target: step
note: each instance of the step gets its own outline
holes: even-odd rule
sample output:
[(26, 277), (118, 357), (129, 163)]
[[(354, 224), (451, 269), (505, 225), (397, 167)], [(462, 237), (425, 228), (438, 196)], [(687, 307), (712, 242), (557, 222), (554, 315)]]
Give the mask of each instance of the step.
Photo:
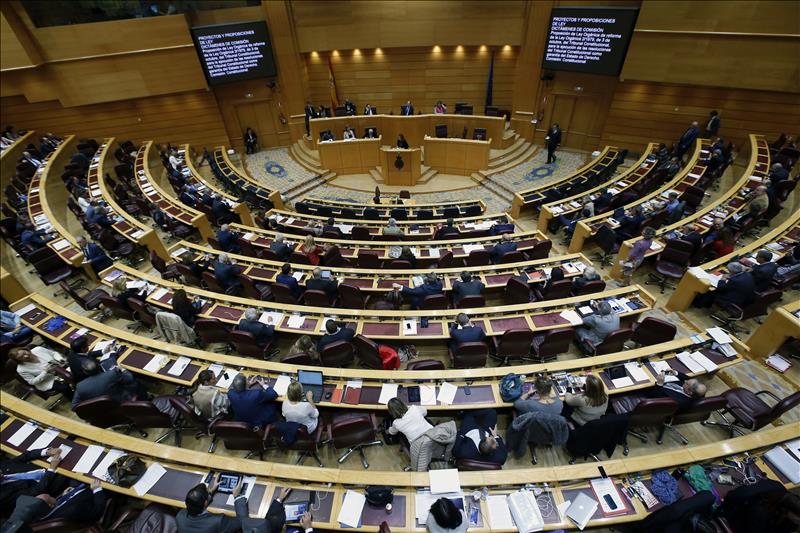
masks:
[(306, 169), (316, 174), (321, 174), (327, 171), (320, 166), (319, 162), (315, 162), (309, 158), (303, 153), (302, 149), (298, 148), (297, 143), (291, 145), (289, 150), (291, 155), (295, 160), (297, 162)]
[(525, 139), (519, 138), (514, 141), (514, 143), (507, 149), (503, 150), (501, 154), (489, 160), (489, 168), (496, 167), (509, 162), (517, 157), (524, 152), (529, 144)]
[(487, 169), (486, 173), (490, 176), (496, 174), (497, 174), (526, 162), (534, 156), (538, 148), (529, 144), (525, 151), (512, 161), (509, 161), (500, 166)]
[(384, 181), (380, 167), (375, 167), (375, 168), (368, 170), (370, 175), (375, 181), (379, 183), (383, 183)]
[(433, 177), (438, 174), (438, 171), (433, 169), (429, 167), (426, 170), (423, 165), (423, 170), (420, 176), (417, 181), (417, 184), (427, 183)]

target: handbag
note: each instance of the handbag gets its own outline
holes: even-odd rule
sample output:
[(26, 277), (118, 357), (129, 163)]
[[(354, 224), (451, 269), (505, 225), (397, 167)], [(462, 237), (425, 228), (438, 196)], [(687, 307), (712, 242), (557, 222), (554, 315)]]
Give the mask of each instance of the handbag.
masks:
[(145, 472), (147, 468), (142, 459), (137, 456), (127, 454), (117, 458), (115, 462), (108, 467), (108, 475), (112, 483), (123, 488), (128, 488), (135, 484), (142, 476)]
[(393, 502), (393, 490), (391, 487), (383, 486), (367, 486), (365, 489), (366, 499), (367, 503), (376, 507), (383, 507)]
[(504, 402), (512, 402), (519, 398), (522, 394), (523, 383), (522, 378), (518, 375), (513, 373), (509, 373), (502, 378), (499, 385), (499, 389), (501, 398)]

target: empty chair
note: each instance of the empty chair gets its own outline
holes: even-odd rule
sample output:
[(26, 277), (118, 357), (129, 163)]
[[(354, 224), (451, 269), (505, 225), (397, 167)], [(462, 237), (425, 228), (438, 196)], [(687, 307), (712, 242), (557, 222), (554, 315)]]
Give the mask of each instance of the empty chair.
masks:
[(272, 292), (269, 284), (256, 282), (255, 280), (246, 274), (240, 273), (239, 277), (242, 287), (242, 292), (244, 297), (260, 300), (269, 300), (272, 296)]
[(459, 207), (455, 206), (451, 206), (443, 208), (442, 218), (459, 218), (461, 215)]
[(104, 295), (99, 295), (100, 301), (102, 306), (110, 311), (114, 317), (132, 321), (133, 319), (133, 312), (124, 306), (115, 298), (110, 295), (106, 294)]
[[(171, 435), (174, 435), (174, 441), (176, 446), (181, 446), (181, 427), (177, 413), (174, 419), (157, 408), (153, 401), (141, 400), (135, 401), (126, 401), (121, 404), (119, 408), (121, 415), (133, 422), (137, 428), (143, 429), (148, 428), (166, 429), (168, 430), (157, 438), (154, 442), (159, 443), (163, 441)], [(153, 400), (166, 402), (171, 407), (170, 399), (165, 397)]]
[(541, 292), (538, 299), (541, 300), (549, 300), (560, 299), (569, 297), (572, 286), (572, 281), (569, 279), (563, 279), (551, 283), (549, 287)]
[(225, 323), (217, 319), (209, 318), (196, 318), (194, 328), (200, 338), (203, 345), (218, 343), (224, 343), (225, 347), (224, 351), (227, 353), (231, 350), (230, 342), (232, 337), (230, 335), (231, 327)]
[(606, 282), (603, 280), (592, 280), (587, 282), (580, 288), (571, 292), (571, 296), (578, 296), (582, 295), (591, 294), (604, 291), (606, 287)]
[(483, 295), (468, 295), (463, 297), (456, 307), (460, 309), (465, 309), (483, 307), (485, 306), (485, 299)]
[[(305, 254), (295, 251), (290, 254), (288, 262), (294, 264), (311, 265), (310, 259)], [(333, 236), (327, 236), (323, 235), (327, 238), (333, 238), (335, 239), (339, 237), (335, 235)]]
[(419, 209), (415, 211), (416, 219), (420, 221), (425, 220), (429, 220), (433, 219), (433, 211), (429, 209)]
[(33, 254), (27, 258), (34, 266), (41, 280), (47, 285), (51, 285), (67, 279), (74, 273), (74, 268), (65, 263), (54, 251), (49, 248), (44, 248), (40, 251), (43, 257), (40, 260), (37, 253), (37, 260), (33, 260)]
[[(747, 389), (737, 387), (725, 391), (722, 395), (727, 403), (724, 409), (720, 414), (724, 422), (704, 422), (704, 425), (713, 425), (722, 427), (727, 429), (732, 437), (737, 433), (743, 435), (742, 429), (755, 431), (771, 423), (788, 411), (800, 404), (800, 391), (796, 391), (785, 398), (781, 399), (771, 392), (764, 390), (754, 393)], [(761, 395), (769, 396), (775, 403), (771, 406), (761, 399)], [(728, 420), (727, 416), (732, 416), (734, 420)]]
[[(630, 430), (630, 428), (659, 427), (657, 441), (658, 445), (662, 443), (666, 420), (677, 411), (678, 405), (676, 401), (670, 398), (644, 398), (634, 395), (615, 398), (611, 401), (613, 411), (617, 414), (629, 414), (629, 433), (640, 439), (644, 443), (648, 442), (647, 436), (642, 433)], [(626, 438), (624, 445), (624, 455), (628, 454), (629, 449)]]
[(522, 251), (517, 250), (503, 254), (497, 264), (508, 264), (521, 262), (525, 261), (525, 257)]
[(425, 296), (420, 306), (420, 310), (439, 310), (448, 309), (449, 305), (449, 301), (444, 294), (430, 294), (432, 295)]
[(381, 268), (381, 261), (378, 252), (368, 251), (364, 250), (360, 250), (358, 253), (357, 260), (358, 268), (376, 270)]
[(169, 280), (174, 280), (179, 278), (180, 274), (175, 264), (171, 265), (167, 265), (165, 261), (152, 250), (150, 253), (150, 261), (152, 265), (161, 275), (162, 279)]
[(320, 290), (312, 290), (310, 289), (305, 291), (303, 295), (304, 305), (312, 307), (335, 307), (337, 303), (336, 299), (331, 301), (327, 293)]
[(272, 341), (264, 346), (260, 346), (256, 341), (255, 335), (249, 332), (238, 330), (232, 330), (230, 333), (230, 342), (233, 343), (237, 351), (241, 355), (265, 359), (269, 358), (272, 352)]
[(214, 274), (214, 273), (206, 271), (202, 273), (202, 283), (211, 291), (216, 292), (221, 294), (236, 295), (240, 292), (241, 286), (237, 284), (236, 285), (232, 285), (226, 288), (218, 281)]
[(630, 328), (626, 327), (615, 330), (609, 333), (602, 342), (598, 344), (594, 344), (589, 340), (585, 340), (580, 343), (580, 347), (584, 350), (584, 352), (591, 356), (603, 355), (612, 353), (622, 351), (624, 347), (624, 343), (631, 339), (633, 332)]
[(408, 219), (407, 209), (403, 208), (396, 207), (391, 209), (390, 213), (390, 217), (396, 220), (400, 221), (404, 221)]
[(725, 307), (728, 312), (727, 316), (719, 314), (713, 314), (712, 318), (722, 323), (727, 330), (735, 334), (740, 332), (748, 333), (750, 331), (737, 325), (740, 322), (749, 319), (755, 319), (768, 314), (770, 305), (780, 300), (782, 294), (780, 290), (776, 289), (772, 289), (759, 293), (755, 293), (755, 297), (751, 303), (742, 307), (732, 304)]
[(82, 293), (72, 287), (65, 281), (61, 281), (59, 284), (60, 288), (74, 300), (83, 309), (88, 311), (98, 309), (101, 303), (101, 296), (108, 294), (101, 288), (94, 289), (90, 291), (86, 290)]
[(693, 245), (689, 242), (678, 239), (669, 239), (662, 252), (658, 256), (655, 263), (655, 269), (658, 274), (650, 274), (646, 284), (655, 284), (659, 285), (661, 294), (664, 292), (666, 287), (674, 288), (674, 285), (669, 283), (670, 280), (677, 280), (681, 279), (689, 266), (689, 263), (693, 253)]
[[(323, 432), (323, 428), (324, 424), (320, 421), (312, 434), (309, 434), (305, 426), (301, 426), (297, 431), (295, 440), (290, 444), (285, 444), (279, 435), (274, 440), (280, 449), (301, 452), (295, 464), (301, 464), (307, 456), (311, 456), (316, 462), (319, 468), (325, 467), (318, 454)], [(273, 427), (270, 427), (270, 435), (268, 435), (268, 439), (272, 440)]]
[(465, 259), (465, 266), (471, 267), (474, 266), (486, 266), (491, 264), (491, 257), (489, 251), (485, 250), (472, 250)]
[[(290, 287), (281, 283), (273, 283), (271, 287), (272, 295), (274, 298), (275, 302), (287, 304), (298, 304), (298, 299), (294, 295)], [(302, 295), (300, 299), (302, 300)]]
[(374, 208), (370, 207), (366, 207), (363, 212), (362, 217), (367, 220), (378, 220), (381, 218), (379, 212)]
[[(133, 422), (123, 416), (120, 411), (120, 404), (118, 403), (109, 396), (104, 395), (82, 401), (73, 407), (73, 411), (83, 420), (94, 426), (106, 429), (117, 428), (123, 428), (127, 433), (132, 429), (136, 429)], [(138, 431), (143, 439), (147, 434), (138, 429)]]
[(368, 241), (372, 239), (370, 232), (368, 227), (364, 226), (355, 226), (352, 228), (351, 235), (352, 239), (358, 241)]
[(611, 264), (619, 248), (616, 243), (616, 233), (609, 226), (603, 225), (597, 230), (594, 236), (594, 241), (602, 252), (593, 256), (593, 260), (598, 261), (601, 266), (607, 266)]
[(176, 268), (183, 280), (186, 284), (198, 287), (202, 287), (205, 285), (200, 277), (196, 276), (189, 265), (178, 263), (176, 266)]
[(366, 309), (370, 301), (371, 296), (365, 296), (362, 290), (357, 286), (343, 283), (338, 286), (340, 295), (342, 308), (351, 309)]
[(322, 366), (331, 367), (345, 367), (353, 363), (354, 359), (354, 348), (352, 343), (348, 341), (340, 340), (325, 345), (320, 352), (320, 357)]
[(690, 441), (674, 426), (696, 422), (705, 422), (710, 416), (712, 412), (719, 411), (725, 408), (726, 402), (724, 396), (712, 396), (695, 400), (690, 408), (684, 411), (675, 413), (666, 423), (666, 429), (675, 434), (685, 446)]
[(531, 351), (533, 358), (539, 362), (548, 362), (556, 359), (557, 355), (567, 352), (574, 335), (574, 330), (571, 328), (559, 328), (544, 331), (542, 334), (538, 334), (533, 337), (531, 345)]
[(255, 429), (245, 422), (229, 421), (220, 420), (213, 423), (211, 430), (217, 439), (221, 439), (228, 450), (244, 451), (248, 452), (245, 458), (249, 458), (255, 454), (259, 454), (259, 459), (263, 460), (263, 455), (266, 450), (266, 428), (259, 428)]
[(534, 332), (529, 329), (509, 329), (504, 332), (502, 336), (492, 338), (495, 345), (494, 353), (493, 357), (501, 361), (501, 365), (508, 365), (510, 360), (519, 361), (529, 359), (534, 336)]
[(156, 315), (148, 307), (145, 303), (135, 298), (127, 298), (128, 306), (133, 310), (133, 319), (141, 326), (150, 331), (156, 326)]
[(443, 254), (440, 255), (439, 259), (433, 268), (450, 268), (454, 266), (454, 259), (452, 251), (448, 250)]
[(387, 269), (398, 270), (411, 270), (411, 264), (409, 261), (400, 259), (393, 259), (386, 267)]
[(338, 463), (343, 463), (352, 453), (357, 452), (360, 456), (362, 465), (365, 469), (370, 467), (363, 450), (367, 447), (378, 445), (382, 446), (383, 442), (377, 439), (378, 423), (376, 416), (371, 413), (349, 413), (347, 414), (336, 414), (328, 426), (328, 439), (335, 449), (347, 448), (346, 452), (338, 459)]
[(383, 362), (381, 357), (380, 357), (378, 344), (363, 335), (356, 335), (353, 340), (353, 344), (355, 348), (356, 355), (361, 365), (367, 368), (379, 370), (383, 370)]
[(646, 317), (641, 322), (633, 324), (633, 333), (631, 340), (642, 346), (648, 346), (673, 340), (677, 332), (677, 327), (672, 323), (652, 317)]
[(444, 370), (445, 366), (443, 362), (439, 360), (431, 359), (420, 359), (408, 362), (405, 370)]
[(489, 348), (487, 344), (483, 342), (467, 342), (461, 343), (454, 347), (448, 348), (449, 357), (453, 368), (478, 368), (486, 366), (486, 361), (489, 354)]
[(515, 277), (511, 277), (507, 281), (504, 294), (506, 303), (511, 304), (515, 304), (528, 303), (535, 299), (535, 293), (532, 291), (527, 283)]
[(548, 257), (552, 247), (552, 241), (548, 240), (541, 240), (536, 242), (532, 248), (527, 253), (528, 259), (532, 260), (539, 259), (544, 259)]
[(355, 212), (352, 208), (344, 207), (341, 210), (340, 217), (346, 219), (356, 219), (356, 214)]
[[(195, 439), (211, 436), (211, 426), (216, 420), (209, 420), (197, 414), (194, 408), (187, 397), (177, 396), (169, 396), (170, 402), (179, 414), (184, 429), (195, 429)], [(216, 436), (211, 441), (210, 445), (207, 452), (212, 454), (216, 447)]]

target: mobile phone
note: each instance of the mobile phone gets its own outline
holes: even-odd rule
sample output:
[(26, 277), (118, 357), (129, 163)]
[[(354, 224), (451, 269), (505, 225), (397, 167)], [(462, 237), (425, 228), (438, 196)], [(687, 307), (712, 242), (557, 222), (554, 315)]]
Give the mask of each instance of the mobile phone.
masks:
[(602, 478), (607, 478), (608, 476), (603, 466), (599, 466), (598, 468), (599, 472), (600, 473)]
[(427, 328), (429, 323), (429, 321), (427, 317), (422, 317), (420, 321), (421, 328)]
[(603, 496), (603, 498), (606, 502), (608, 504), (609, 508), (613, 510), (617, 508), (617, 506), (613, 499), (610, 495), (607, 494)]
[(471, 390), (470, 383), (468, 382), (466, 382), (464, 386), (464, 394), (468, 396), (471, 395)]

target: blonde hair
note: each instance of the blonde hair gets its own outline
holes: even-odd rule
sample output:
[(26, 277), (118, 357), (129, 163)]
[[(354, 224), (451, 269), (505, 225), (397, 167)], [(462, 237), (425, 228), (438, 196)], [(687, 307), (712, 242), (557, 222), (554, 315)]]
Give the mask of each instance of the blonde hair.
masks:
[(112, 292), (114, 296), (118, 296), (120, 294), (124, 293), (127, 289), (127, 279), (123, 274), (115, 280), (112, 285)]
[(309, 234), (310, 235), (307, 235), (304, 241), (303, 248), (308, 251), (312, 250), (317, 247), (316, 246), (315, 240), (313, 235)]
[(289, 385), (287, 389), (287, 399), (293, 402), (298, 402), (302, 401), (303, 390), (303, 386), (297, 381), (292, 381)]
[(588, 401), (589, 405), (594, 407), (602, 405), (606, 402), (608, 398), (603, 381), (593, 374), (591, 374), (586, 377), (584, 396), (585, 395)]

